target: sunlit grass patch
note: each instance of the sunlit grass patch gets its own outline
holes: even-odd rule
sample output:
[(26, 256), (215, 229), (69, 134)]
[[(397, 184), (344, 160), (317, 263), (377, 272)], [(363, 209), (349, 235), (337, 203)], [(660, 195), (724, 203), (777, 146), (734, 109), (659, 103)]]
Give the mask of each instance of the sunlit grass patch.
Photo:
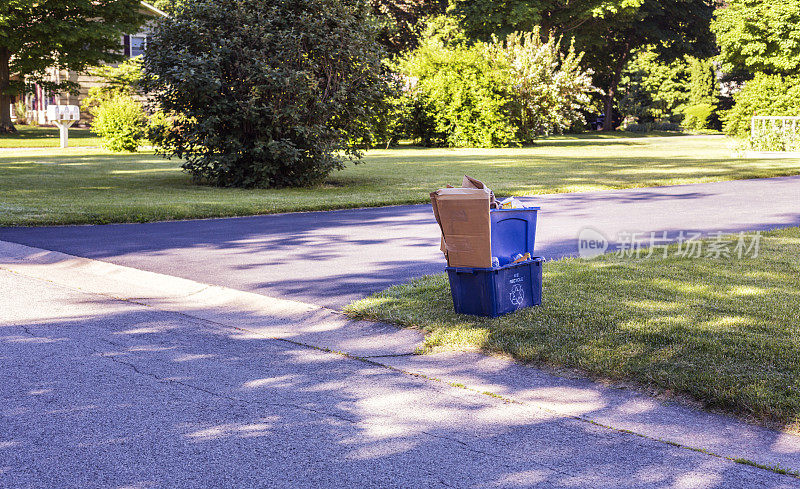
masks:
[[(181, 169), (181, 160), (167, 160), (150, 152), (115, 154), (99, 149), (77, 148), (43, 148), (32, 150), (0, 150), (0, 203), (11, 208), (35, 209), (31, 212), (0, 211), (0, 225), (80, 224), (220, 217), (405, 204), (429, 202), (430, 192), (447, 184), (458, 184), (465, 173), (484, 181), (500, 196), (606, 190), (800, 174), (800, 160), (746, 160), (734, 158), (722, 137), (622, 137), (615, 135), (589, 134), (546, 139), (529, 148), (461, 149), (403, 147), (368, 151), (362, 164), (352, 165), (315, 186), (297, 189), (231, 189), (196, 185)], [(44, 142), (48, 133), (37, 128), (32, 134)], [(86, 133), (79, 133), (74, 141), (90, 141)], [(11, 139), (0, 137), (0, 147)]]
[(797, 431), (800, 421), (800, 227), (767, 233), (762, 237), (759, 257), (739, 259), (685, 259), (677, 257), (625, 260), (609, 255), (591, 261), (569, 258), (544, 264), (543, 305), (493, 320), (454, 314), (446, 275), (427, 276), (384, 291), (348, 306), (347, 313), (354, 317), (390, 322), (426, 331), (426, 348), (473, 347), (510, 354), (522, 361), (579, 369), (592, 376), (635, 382), (653, 389), (686, 394), (712, 407), (719, 408), (771, 425), (778, 424)]
[[(60, 145), (60, 140), (59, 129), (55, 127), (42, 127), (36, 126), (16, 125), (17, 132), (10, 134), (0, 134), (0, 148), (27, 148), (31, 147), (44, 148), (58, 148)], [(73, 147), (94, 146), (100, 146), (101, 142), (100, 138), (94, 134), (87, 128), (81, 128), (73, 127), (69, 129), (69, 146)]]

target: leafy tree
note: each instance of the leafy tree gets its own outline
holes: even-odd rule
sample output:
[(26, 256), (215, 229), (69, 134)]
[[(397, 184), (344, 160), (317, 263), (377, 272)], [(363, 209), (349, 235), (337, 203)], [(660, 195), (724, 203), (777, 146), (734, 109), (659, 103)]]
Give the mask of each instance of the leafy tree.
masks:
[(373, 12), (381, 21), (382, 26), (378, 39), (390, 53), (397, 54), (417, 47), (420, 33), (422, 21), (427, 18), (444, 12), (446, 5), (446, 0), (371, 0)]
[[(574, 37), (576, 50), (586, 52), (584, 60), (587, 66), (593, 70), (595, 84), (605, 90), (604, 105), (606, 115), (612, 113), (623, 70), (634, 54), (647, 46), (652, 46), (663, 61), (670, 61), (688, 54), (704, 56), (712, 53), (714, 43), (708, 26), (714, 9), (714, 0), (576, 0), (567, 2), (562, 0), (510, 0), (503, 2), (488, 0), (455, 0), (453, 12), (461, 18), (469, 36), (486, 39), (493, 34), (503, 35), (516, 30), (530, 31), (537, 25), (541, 26), (542, 32)], [(613, 117), (606, 117), (605, 130), (613, 129)]]
[(719, 100), (716, 72), (711, 61), (689, 57), (688, 61), (689, 73), (689, 90), (687, 104), (683, 111), (685, 117), (683, 124), (686, 128), (698, 130), (707, 129), (711, 118), (715, 111)]
[(146, 19), (139, 11), (139, 0), (6, 0), (0, 3), (0, 132), (14, 132), (9, 109), (12, 97), (24, 92), (27, 83), (38, 82), (47, 92), (76, 91), (78, 86), (69, 80), (54, 82), (46, 79), (46, 70), (51, 67), (79, 71), (100, 63), (120, 61), (123, 57), (120, 51), (120, 35), (137, 31)]
[(669, 119), (675, 121), (675, 115), (680, 113), (680, 109), (687, 103), (689, 97), (688, 90), (690, 75), (686, 61), (682, 59), (665, 62), (659, 59), (658, 55), (652, 48), (637, 53), (626, 67), (621, 78), (619, 109), (623, 116), (633, 116), (641, 123), (648, 123), (658, 120)]
[(116, 66), (106, 65), (94, 68), (89, 71), (90, 74), (102, 80), (102, 83), (90, 88), (87, 95), (82, 101), (82, 110), (90, 112), (103, 101), (118, 95), (133, 96), (137, 94), (142, 77), (142, 60), (141, 56), (128, 59)]
[(767, 74), (800, 75), (800, 2), (793, 0), (730, 0), (716, 14), (712, 26), (721, 52), (719, 57), (722, 70), (731, 73), (744, 73), (743, 78), (749, 78), (753, 74), (762, 72)]
[(375, 41), (379, 30), (366, 2), (338, 0), (197, 0), (179, 4), (171, 17), (162, 21), (152, 32), (145, 57), (145, 89), (151, 93), (155, 103), (174, 122), (149, 135), (162, 155), (184, 158), (183, 168), (199, 180), (222, 186), (263, 187), (299, 186), (315, 183), (360, 155), (354, 143), (376, 106), (388, 91), (382, 63), (382, 52)]

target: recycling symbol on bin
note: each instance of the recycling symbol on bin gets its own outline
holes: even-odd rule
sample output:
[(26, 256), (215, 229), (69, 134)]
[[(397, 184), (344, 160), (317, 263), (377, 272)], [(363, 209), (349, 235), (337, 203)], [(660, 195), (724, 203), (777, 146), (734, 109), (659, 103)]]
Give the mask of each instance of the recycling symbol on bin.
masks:
[(511, 303), (517, 307), (521, 306), (524, 300), (524, 290), (521, 284), (515, 284), (512, 288), (509, 294)]

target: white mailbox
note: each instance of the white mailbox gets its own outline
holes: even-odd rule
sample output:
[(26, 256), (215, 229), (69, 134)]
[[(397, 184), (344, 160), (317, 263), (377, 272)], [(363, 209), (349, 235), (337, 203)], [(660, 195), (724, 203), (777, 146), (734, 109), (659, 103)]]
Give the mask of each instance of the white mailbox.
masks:
[(65, 149), (68, 145), (68, 128), (74, 123), (80, 119), (80, 111), (78, 105), (49, 105), (47, 108), (47, 118), (59, 127), (61, 147)]
[(49, 105), (47, 108), (47, 116), (50, 121), (78, 121), (80, 118), (80, 113), (78, 105)]

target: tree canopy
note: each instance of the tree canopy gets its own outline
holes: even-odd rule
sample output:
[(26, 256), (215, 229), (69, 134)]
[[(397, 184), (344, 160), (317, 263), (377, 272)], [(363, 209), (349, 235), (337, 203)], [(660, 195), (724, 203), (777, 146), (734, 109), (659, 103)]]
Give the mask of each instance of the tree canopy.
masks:
[[(623, 70), (634, 53), (649, 46), (664, 60), (675, 59), (687, 54), (702, 56), (710, 54), (713, 49), (713, 39), (709, 27), (714, 8), (713, 0), (510, 0), (506, 2), (496, 2), (492, 0), (456, 0), (452, 10), (461, 20), (469, 35), (479, 38), (487, 38), (493, 34), (501, 35), (516, 30), (531, 30), (537, 25), (541, 26), (544, 34), (552, 33), (574, 39), (576, 49), (586, 53), (584, 61), (595, 73), (595, 84), (605, 91), (605, 113), (611, 114)], [(606, 117), (605, 129), (612, 129), (613, 117)]]
[(377, 18), (382, 20), (382, 27), (379, 36), (379, 40), (391, 54), (396, 54), (417, 47), (422, 27), (422, 20), (430, 16), (443, 13), (446, 6), (446, 0), (371, 0), (373, 11)]
[(14, 131), (10, 116), (10, 104), (12, 97), (25, 91), (26, 83), (37, 82), (48, 92), (73, 91), (77, 88), (74, 82), (64, 80), (57, 82), (47, 79), (46, 70), (50, 67), (80, 71), (103, 62), (114, 62), (122, 59), (120, 36), (137, 31), (144, 22), (146, 17), (140, 12), (139, 0), (6, 0), (0, 3), (0, 132)]
[(721, 68), (728, 73), (738, 73), (749, 79), (755, 73), (791, 75), (800, 75), (800, 2), (780, 0), (729, 0), (726, 6), (718, 11), (712, 24), (720, 49)]

